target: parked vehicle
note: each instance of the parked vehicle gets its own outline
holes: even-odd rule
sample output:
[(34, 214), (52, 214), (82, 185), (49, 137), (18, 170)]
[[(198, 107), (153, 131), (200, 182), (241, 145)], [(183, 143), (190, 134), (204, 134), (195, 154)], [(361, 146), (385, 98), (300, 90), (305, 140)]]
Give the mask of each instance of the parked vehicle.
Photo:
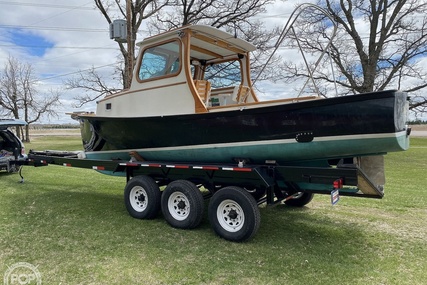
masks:
[(20, 166), (17, 162), (26, 160), (27, 156), (25, 153), (25, 149), (24, 145), (14, 132), (9, 129), (17, 126), (24, 126), (27, 124), (25, 121), (16, 119), (0, 119), (0, 170), (4, 170), (11, 173), (20, 171)]

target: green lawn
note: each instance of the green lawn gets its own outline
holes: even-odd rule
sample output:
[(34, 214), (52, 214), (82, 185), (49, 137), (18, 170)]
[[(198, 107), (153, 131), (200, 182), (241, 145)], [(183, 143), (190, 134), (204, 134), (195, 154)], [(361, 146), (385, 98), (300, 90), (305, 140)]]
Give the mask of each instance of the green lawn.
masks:
[[(26, 262), (38, 266), (44, 284), (282, 284), (427, 284), (427, 139), (413, 138), (410, 151), (386, 155), (386, 194), (383, 200), (343, 197), (335, 207), (330, 205), (330, 197), (317, 195), (306, 207), (299, 209), (282, 206), (261, 208), (261, 227), (255, 238), (246, 243), (232, 243), (217, 237), (210, 228), (206, 214), (200, 227), (194, 230), (180, 230), (172, 228), (160, 217), (154, 220), (138, 220), (130, 217), (125, 208), (123, 198), (124, 178), (106, 176), (91, 170), (53, 166), (35, 168), (23, 167), (25, 181), (22, 185), (17, 174), (0, 173), (0, 268), (1, 276), (13, 263)], [(80, 140), (76, 138), (44, 137), (26, 145), (27, 149), (57, 149), (74, 150), (80, 148)]]

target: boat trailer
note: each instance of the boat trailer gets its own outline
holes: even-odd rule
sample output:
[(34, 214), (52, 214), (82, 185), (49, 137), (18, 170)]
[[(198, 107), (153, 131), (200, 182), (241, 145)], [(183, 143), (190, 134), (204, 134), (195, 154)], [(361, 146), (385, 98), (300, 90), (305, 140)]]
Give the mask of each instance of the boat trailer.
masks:
[[(218, 236), (231, 241), (245, 241), (255, 236), (260, 224), (260, 215), (258, 206), (262, 204), (269, 206), (284, 204), (291, 206), (301, 207), (309, 203), (315, 194), (330, 194), (332, 205), (339, 201), (339, 196), (351, 196), (373, 198), (382, 198), (384, 194), (357, 165), (340, 163), (332, 167), (283, 166), (272, 164), (252, 165), (241, 162), (234, 164), (188, 163), (141, 161), (94, 160), (96, 159), (79, 158), (81, 152), (53, 151), (35, 151), (31, 150), (28, 155), (28, 160), (18, 163), (37, 167), (51, 165), (92, 169), (97, 171), (126, 177), (126, 185), (124, 191), (124, 197), (126, 208), (132, 217), (140, 219), (154, 219), (161, 210), (168, 224), (176, 228), (189, 229), (197, 227), (202, 220), (204, 208), (204, 200), (209, 198), (208, 214), (211, 225)], [(159, 189), (165, 185), (164, 191)]]

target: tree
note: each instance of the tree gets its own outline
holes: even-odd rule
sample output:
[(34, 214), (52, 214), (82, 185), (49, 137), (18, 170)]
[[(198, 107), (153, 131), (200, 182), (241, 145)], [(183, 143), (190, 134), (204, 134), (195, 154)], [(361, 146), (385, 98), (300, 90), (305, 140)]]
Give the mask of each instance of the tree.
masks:
[[(267, 5), (273, 3), (275, 0), (236, 0), (232, 1), (226, 0), (178, 0), (174, 5), (170, 5), (169, 10), (166, 9), (164, 13), (158, 14), (150, 19), (149, 27), (152, 34), (166, 31), (183, 26), (191, 24), (202, 24), (211, 26), (222, 29), (255, 45), (257, 49), (253, 54), (251, 61), (251, 72), (256, 75), (263, 66), (268, 55), (268, 51), (271, 50), (271, 41), (276, 38), (279, 33), (278, 27), (270, 30), (265, 29), (262, 22), (253, 18), (264, 12)], [(277, 63), (272, 63), (268, 68), (263, 79), (276, 80), (279, 73), (272, 71), (278, 69)]]
[[(386, 0), (374, 1), (361, 0), (357, 1), (345, 0), (340, 1), (326, 0), (317, 4), (326, 9), (338, 24), (338, 35), (327, 52), (334, 63), (334, 67), (342, 76), (333, 78), (327, 63), (323, 64), (324, 68), (319, 69), (314, 76), (318, 82), (322, 82), (327, 86), (336, 81), (341, 95), (377, 91), (387, 89), (398, 89), (409, 92), (414, 96), (409, 109), (418, 110), (426, 109), (427, 97), (416, 93), (427, 87), (427, 67), (421, 62), (427, 55), (427, 1), (403, 0), (390, 1)], [(303, 18), (302, 25), (311, 29), (301, 29), (297, 36), (304, 50), (312, 53), (321, 51), (319, 39), (327, 37), (327, 31), (331, 27), (323, 24), (324, 16), (317, 13), (311, 13)], [(296, 64), (288, 63), (287, 71), (292, 74), (295, 78), (303, 76), (303, 69)]]
[[(85, 72), (81, 71), (77, 77), (71, 78), (67, 80), (65, 84), (66, 84), (68, 89), (82, 89), (85, 93), (75, 98), (77, 102), (74, 107), (81, 107), (85, 104), (93, 101), (99, 98), (104, 96), (113, 94), (122, 90), (123, 85), (124, 71), (120, 68), (116, 68), (114, 74), (112, 74), (112, 78), (121, 83), (116, 84), (122, 87), (113, 86), (105, 81), (99, 73), (98, 74), (96, 70), (93, 66), (91, 69)], [(120, 76), (117, 76), (118, 73)], [(116, 78), (120, 77), (120, 79)]]
[[(263, 29), (261, 22), (252, 20), (254, 16), (264, 11), (264, 7), (274, 0), (236, 0), (232, 1), (224, 0), (211, 0), (207, 1), (199, 0), (143, 0), (129, 1), (112, 0), (108, 1), (94, 0), (97, 7), (110, 24), (113, 18), (118, 16), (130, 20), (131, 28), (131, 44), (118, 43), (125, 64), (115, 71), (121, 74), (121, 80), (123, 89), (129, 88), (132, 74), (129, 67), (133, 68), (135, 41), (139, 27), (146, 20), (151, 34), (155, 34), (189, 24), (204, 24), (227, 30), (255, 44), (260, 49), (253, 59), (253, 69), (257, 69), (258, 64), (265, 56), (263, 52), (268, 48), (268, 42), (278, 34), (276, 30), (268, 32)], [(114, 93), (121, 88), (109, 86), (94, 69), (87, 73), (81, 72), (79, 77), (71, 79), (66, 82), (69, 88), (78, 88), (86, 90), (86, 94), (76, 98), (79, 106), (97, 99), (105, 95)], [(130, 3), (130, 14), (126, 12), (126, 2)], [(118, 8), (120, 14), (113, 14), (117, 9), (112, 8)]]
[(183, 26), (191, 24), (204, 24), (219, 28), (225, 27), (229, 30), (237, 29), (247, 34), (248, 30), (242, 24), (244, 23), (252, 27), (254, 27), (260, 24), (258, 21), (253, 21), (253, 17), (265, 11), (265, 6), (275, 1), (271, 0), (237, 0), (233, 1), (225, 0), (179, 0), (170, 5), (170, 9), (161, 14), (156, 14), (156, 17), (151, 19), (150, 25), (154, 28), (155, 33), (166, 31)]
[[(123, 89), (127, 89), (130, 87), (133, 67), (135, 62), (135, 43), (138, 31), (143, 21), (154, 15), (167, 5), (169, 4), (169, 0), (125, 0), (127, 1), (113, 0), (104, 1), (100, 0), (94, 0), (95, 4), (106, 20), (108, 24), (111, 24), (115, 18), (126, 19), (128, 23), (128, 43), (117, 42), (123, 59), (124, 66), (117, 69), (116, 73), (120, 74), (120, 84)], [(92, 94), (87, 94), (74, 98), (79, 102), (78, 105), (81, 106), (89, 102), (94, 101), (104, 95), (113, 93), (121, 89), (117, 87), (110, 87), (93, 68), (89, 73), (80, 72), (80, 76), (66, 81), (66, 84), (69, 89), (79, 88), (90, 92)], [(119, 13), (115, 13), (118, 9)]]
[(22, 135), (19, 129), (17, 129), (17, 135), (29, 143), (29, 126), (30, 124), (38, 121), (42, 115), (47, 115), (49, 116), (57, 114), (54, 109), (59, 102), (59, 93), (51, 91), (50, 95), (39, 96), (35, 87), (37, 80), (34, 76), (34, 71), (31, 65), (22, 63), (13, 57), (9, 57), (3, 71), (0, 76), (0, 105), (3, 109), (1, 113), (5, 116), (11, 116), (16, 119), (24, 119), (28, 124), (25, 129), (25, 136)]

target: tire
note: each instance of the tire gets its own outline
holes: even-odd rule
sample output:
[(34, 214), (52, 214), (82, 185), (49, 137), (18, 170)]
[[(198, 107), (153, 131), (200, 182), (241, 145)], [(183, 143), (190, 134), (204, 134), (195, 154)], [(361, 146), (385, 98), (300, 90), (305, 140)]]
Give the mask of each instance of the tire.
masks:
[(132, 217), (139, 219), (153, 219), (157, 216), (160, 211), (160, 207), (161, 193), (159, 188), (155, 181), (151, 177), (140, 175), (142, 176), (137, 176), (128, 181), (124, 191), (124, 195), (125, 205), (128, 212)]
[(203, 217), (204, 201), (202, 194), (195, 184), (189, 181), (183, 180), (177, 180), (170, 183), (163, 192), (161, 200), (161, 207), (165, 220), (173, 227), (183, 229), (191, 229), (197, 227), (201, 222)]
[(259, 209), (255, 200), (247, 191), (239, 187), (229, 186), (221, 189), (216, 192), (211, 199), (209, 205), (208, 214), (211, 225), (214, 231), (221, 237), (229, 241), (242, 242), (248, 240), (254, 236), (258, 230), (260, 225), (260, 214)]
[(21, 165), (17, 165), (13, 164), (15, 165), (10, 165), (8, 169), (8, 172), (11, 173), (18, 173), (22, 167)]
[(295, 198), (290, 199), (284, 202), (287, 206), (300, 207), (302, 207), (309, 203), (313, 198), (314, 194), (313, 193), (303, 192), (299, 192), (297, 197)]

